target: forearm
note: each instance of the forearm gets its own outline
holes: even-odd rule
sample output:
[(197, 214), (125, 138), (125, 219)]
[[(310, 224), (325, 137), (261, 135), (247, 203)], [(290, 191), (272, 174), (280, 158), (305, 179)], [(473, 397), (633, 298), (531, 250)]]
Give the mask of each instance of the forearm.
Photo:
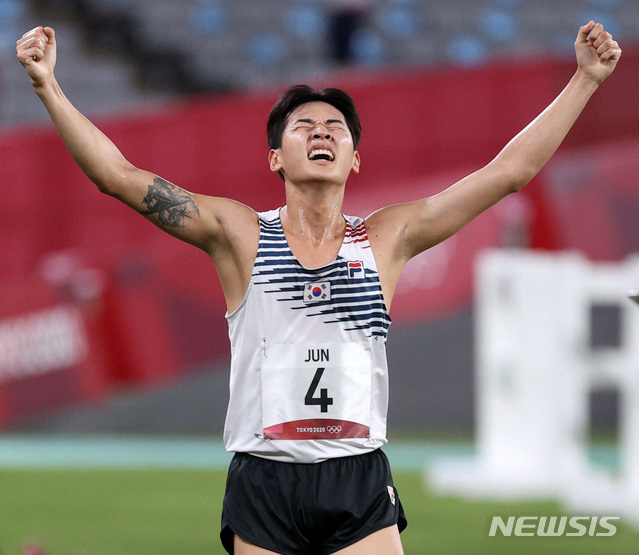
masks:
[(579, 70), (575, 74), (565, 88), (553, 102), (536, 118), (507, 144), (492, 163), (503, 170), (504, 174), (508, 176), (509, 184), (514, 190), (519, 190), (531, 180), (542, 168), (554, 154), (581, 113), (592, 95), (598, 87), (596, 83)]
[(545, 110), (507, 144), (492, 162), (437, 195), (408, 205), (403, 219), (409, 223), (407, 246), (407, 259), (451, 236), (477, 216), (512, 192), (520, 190), (537, 174), (555, 152), (597, 88), (597, 84), (578, 71), (559, 95)]
[(106, 136), (82, 114), (78, 111), (66, 97), (54, 77), (45, 85), (33, 88), (47, 110), (65, 146), (83, 171), (98, 187), (103, 192), (114, 194), (118, 184), (124, 180), (128, 171), (133, 168), (110, 139)]

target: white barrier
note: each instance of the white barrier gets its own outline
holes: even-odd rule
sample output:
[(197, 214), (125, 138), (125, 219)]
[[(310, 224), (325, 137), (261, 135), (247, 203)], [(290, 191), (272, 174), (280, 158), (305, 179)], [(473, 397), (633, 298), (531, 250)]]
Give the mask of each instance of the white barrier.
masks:
[[(428, 470), (428, 480), (435, 491), (485, 498), (556, 498), (572, 510), (588, 510), (595, 514), (614, 511), (639, 524), (639, 308), (628, 299), (629, 291), (639, 285), (639, 256), (614, 264), (591, 263), (577, 253), (550, 254), (527, 251), (486, 251), (478, 260), (476, 280), (476, 350), (477, 460), (471, 464), (452, 461), (442, 461)], [(592, 464), (588, 456), (589, 392), (603, 387), (616, 387), (621, 395), (619, 434), (621, 467), (618, 476)], [(618, 345), (595, 349), (591, 347), (591, 310), (596, 305), (615, 305), (620, 315)]]

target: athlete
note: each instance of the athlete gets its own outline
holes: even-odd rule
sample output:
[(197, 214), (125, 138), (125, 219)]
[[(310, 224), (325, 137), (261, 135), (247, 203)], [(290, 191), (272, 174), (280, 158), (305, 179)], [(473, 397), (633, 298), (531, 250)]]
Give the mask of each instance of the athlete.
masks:
[(387, 377), (385, 339), (390, 320), (388, 314), (402, 268), (410, 258), (451, 236), (484, 210), (528, 183), (555, 152), (593, 93), (615, 68), (622, 50), (602, 25), (592, 21), (580, 28), (576, 41), (577, 70), (561, 94), (487, 165), (433, 197), (383, 208), (364, 219), (342, 215), (345, 184), (351, 172), (358, 172), (362, 161), (356, 148), (362, 130), (350, 96), (334, 88), (316, 92), (305, 86), (292, 87), (274, 106), (267, 123), (270, 169), (284, 180), (286, 206), (260, 214), (240, 202), (188, 192), (154, 174), (131, 166), (113, 143), (76, 110), (63, 93), (54, 76), (56, 42), (53, 28), (36, 27), (17, 41), (17, 55), (71, 155), (99, 190), (121, 200), (165, 231), (206, 251), (215, 264), (226, 300), (232, 356), (231, 390), (224, 435), (227, 449), (235, 454), (230, 466), (222, 518), (222, 541), (229, 553), (340, 554), (385, 555), (403, 553), (399, 534), (406, 522), (386, 458), (380, 448), (386, 441)]

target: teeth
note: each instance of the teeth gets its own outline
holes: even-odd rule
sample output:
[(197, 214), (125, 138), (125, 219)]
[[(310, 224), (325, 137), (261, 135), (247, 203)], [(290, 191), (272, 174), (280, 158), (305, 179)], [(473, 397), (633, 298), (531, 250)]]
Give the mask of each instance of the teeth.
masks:
[(325, 157), (329, 160), (331, 161), (334, 159), (334, 155), (329, 150), (325, 149), (318, 149), (311, 151), (308, 156), (308, 159), (311, 160), (317, 159), (319, 157)]

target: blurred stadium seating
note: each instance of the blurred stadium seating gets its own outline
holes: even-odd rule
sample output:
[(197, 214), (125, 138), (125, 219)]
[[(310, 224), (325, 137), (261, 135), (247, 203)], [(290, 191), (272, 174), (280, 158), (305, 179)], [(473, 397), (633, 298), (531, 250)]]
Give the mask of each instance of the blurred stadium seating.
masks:
[[(0, 98), (0, 121), (4, 124), (45, 117), (39, 106), (22, 102), (27, 86), (13, 58), (14, 41), (26, 30), (39, 23), (58, 27), (61, 53), (59, 67), (59, 79), (74, 92), (75, 102), (90, 113), (110, 113), (147, 105), (149, 101), (176, 94), (250, 89), (307, 80), (344, 68), (330, 56), (331, 1), (307, 2), (299, 0), (180, 0), (0, 0), (0, 68), (2, 79)], [(496, 59), (510, 60), (542, 55), (559, 57), (571, 56), (575, 29), (592, 17), (602, 21), (626, 45), (639, 40), (639, 3), (629, 0), (542, 0), (531, 2), (520, 0), (450, 0), (444, 3), (427, 0), (363, 0), (364, 11), (360, 25), (351, 36), (352, 57), (347, 68), (412, 68), (480, 65)]]

